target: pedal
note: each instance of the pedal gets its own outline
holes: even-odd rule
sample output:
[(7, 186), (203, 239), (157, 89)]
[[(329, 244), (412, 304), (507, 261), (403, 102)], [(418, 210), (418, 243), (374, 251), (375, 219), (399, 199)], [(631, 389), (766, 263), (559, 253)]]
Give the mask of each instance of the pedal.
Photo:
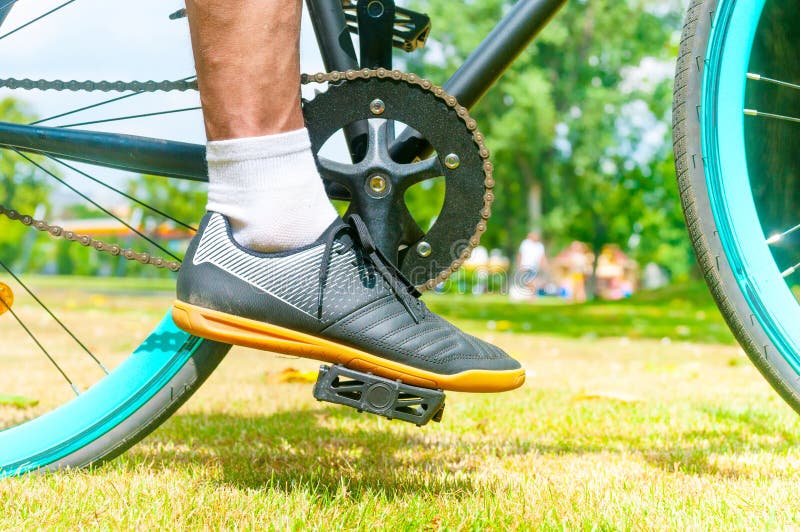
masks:
[[(393, 26), (392, 43), (394, 47), (409, 52), (425, 46), (431, 30), (431, 22), (428, 15), (412, 11), (395, 5), (395, 18)], [(358, 34), (357, 0), (341, 0), (342, 7), (349, 32), (354, 34)]]
[(421, 426), (426, 424), (431, 420), (437, 422), (441, 421), (445, 404), (445, 395), (442, 391), (408, 385), (398, 380), (393, 380), (349, 369), (341, 365), (328, 366), (322, 365), (313, 392), (315, 399), (352, 407), (361, 412), (368, 412), (392, 419), (399, 419)]

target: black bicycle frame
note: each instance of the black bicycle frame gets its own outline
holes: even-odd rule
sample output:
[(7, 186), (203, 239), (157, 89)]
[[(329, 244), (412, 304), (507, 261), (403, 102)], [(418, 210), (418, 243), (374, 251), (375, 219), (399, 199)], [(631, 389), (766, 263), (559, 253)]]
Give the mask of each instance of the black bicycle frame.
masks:
[[(111, 133), (87, 131), (53, 127), (31, 126), (0, 122), (0, 146), (25, 152), (44, 154), (70, 160), (141, 173), (200, 181), (207, 181), (204, 145)], [(460, 104), (468, 108), (472, 108), (564, 4), (567, 0), (519, 0), (445, 84), (446, 91), (456, 97)], [(340, 0), (306, 0), (323, 59), (328, 70), (344, 70), (360, 67), (346, 23)], [(392, 150), (394, 156), (404, 159), (411, 159), (427, 149), (424, 141), (412, 133), (406, 132), (398, 138)], [(363, 64), (386, 63), (385, 51), (378, 50), (368, 58), (362, 56)], [(0, 8), (0, 23), (4, 19), (10, 9), (11, 5)], [(348, 135), (351, 139), (358, 131), (348, 131)], [(366, 32), (362, 24), (361, 32)]]
[(10, 11), (12, 7), (14, 2), (9, 2), (0, 7), (0, 25), (1, 25), (7, 16)]

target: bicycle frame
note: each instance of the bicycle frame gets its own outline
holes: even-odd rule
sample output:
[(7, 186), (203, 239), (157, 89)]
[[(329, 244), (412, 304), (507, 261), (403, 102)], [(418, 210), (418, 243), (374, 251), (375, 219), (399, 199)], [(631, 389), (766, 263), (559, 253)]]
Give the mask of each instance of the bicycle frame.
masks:
[[(24, 125), (0, 122), (0, 147), (27, 152), (51, 155), (70, 160), (140, 173), (207, 182), (207, 171), (205, 161), (205, 145), (110, 133)], [(446, 91), (456, 97), (461, 105), (472, 108), (567, 1), (565, 0), (519, 0), (444, 85)], [(323, 59), (328, 70), (345, 70), (359, 67), (352, 41), (347, 28), (341, 0), (306, 0)], [(411, 132), (406, 132), (397, 139), (392, 149), (393, 154), (410, 159), (425, 150), (424, 143)], [(0, 8), (0, 23), (12, 8), (8, 5)], [(393, 0), (385, 0), (391, 8), (393, 14)], [(382, 62), (386, 59), (378, 57), (377, 61)]]

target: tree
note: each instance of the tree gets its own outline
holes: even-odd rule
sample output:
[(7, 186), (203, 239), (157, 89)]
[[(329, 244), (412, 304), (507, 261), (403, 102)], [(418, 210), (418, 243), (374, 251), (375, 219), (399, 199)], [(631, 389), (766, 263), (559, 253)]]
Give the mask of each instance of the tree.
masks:
[[(630, 252), (641, 261), (666, 260), (673, 271), (687, 272), (691, 264), (690, 245), (685, 237), (672, 166), (668, 126), (671, 96), (671, 69), (677, 51), (675, 37), (681, 15), (679, 4), (655, 9), (653, 3), (640, 1), (594, 0), (590, 2), (570, 2), (472, 111), (486, 137), (496, 168), (498, 186), (490, 228), (483, 240), (490, 247), (502, 247), (510, 255), (532, 225), (541, 226), (552, 246), (559, 247), (574, 239), (587, 241), (597, 253), (607, 242), (627, 247), (629, 241), (641, 243)], [(422, 60), (411, 60), (410, 68), (439, 83), (457, 68), (513, 2), (506, 0), (485, 0), (466, 4), (435, 0), (419, 5), (432, 17), (432, 42)], [(541, 197), (541, 214), (531, 200)]]
[[(150, 206), (190, 226), (196, 227), (204, 214), (207, 198), (207, 184), (152, 175), (140, 175), (129, 182), (128, 193)], [(184, 227), (153, 211), (142, 207), (134, 202), (130, 202), (131, 209), (142, 209), (141, 224), (145, 234), (153, 234), (158, 227), (165, 223), (180, 231), (184, 230)], [(151, 248), (151, 252), (169, 259), (162, 251), (153, 248), (138, 237), (130, 241), (141, 249)], [(159, 244), (180, 256), (181, 243), (160, 241)], [(143, 267), (149, 275), (170, 275), (166, 270), (158, 271), (151, 267)], [(141, 269), (140, 264), (127, 265), (136, 269)]]
[[(160, 176), (142, 175), (131, 181), (129, 185), (129, 193), (133, 196), (147, 204), (171, 216), (188, 224), (197, 226), (205, 211), (207, 196), (207, 184), (178, 179), (172, 179)], [(146, 209), (142, 212), (144, 225), (160, 224), (166, 221), (164, 217)], [(131, 208), (142, 208), (132, 202)]]
[[(48, 205), (48, 199), (51, 188), (47, 176), (36, 167), (12, 150), (0, 150), (0, 204), (23, 214), (33, 215), (39, 205)], [(6, 219), (0, 219), (0, 256), (7, 265), (23, 261), (27, 262), (27, 257), (18, 256), (24, 251), (27, 235), (32, 235), (35, 230)], [(28, 123), (36, 119), (23, 103), (13, 98), (0, 99), (0, 120), (18, 123)], [(37, 163), (42, 164), (41, 157), (31, 156)], [(31, 250), (24, 252), (29, 255)]]

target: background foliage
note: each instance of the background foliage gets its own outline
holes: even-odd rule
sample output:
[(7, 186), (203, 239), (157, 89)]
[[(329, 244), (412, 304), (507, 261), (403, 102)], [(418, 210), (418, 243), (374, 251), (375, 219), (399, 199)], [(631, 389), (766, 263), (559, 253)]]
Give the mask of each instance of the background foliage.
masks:
[[(601, 0), (570, 2), (472, 111), (488, 139), (497, 170), (498, 186), (490, 228), (482, 242), (489, 247), (503, 248), (510, 256), (530, 228), (541, 228), (552, 249), (558, 249), (575, 239), (590, 243), (596, 251), (606, 243), (618, 243), (642, 263), (654, 261), (669, 267), (675, 274), (686, 275), (693, 263), (677, 196), (669, 134), (672, 74), (683, 7), (681, 3)], [(507, 0), (484, 0), (465, 4), (439, 0), (418, 3), (417, 7), (432, 16), (432, 41), (421, 58), (413, 60), (409, 68), (439, 82), (449, 77), (514, 2)], [(529, 200), (531, 193), (541, 195), (541, 213)]]
[[(0, 204), (24, 214), (33, 215), (39, 205), (47, 206), (49, 194), (51, 189), (42, 172), (11, 150), (0, 150), (0, 176), (14, 176), (14, 179), (0, 179)], [(0, 256), (8, 261), (10, 256), (15, 262), (19, 260), (20, 244), (27, 249), (29, 256), (36, 241), (28, 237), (30, 231), (19, 223), (3, 223), (0, 230)], [(23, 103), (11, 98), (0, 99), (0, 116), (3, 120), (24, 123), (35, 120), (33, 113)], [(38, 164), (44, 164), (41, 159), (31, 156)]]

